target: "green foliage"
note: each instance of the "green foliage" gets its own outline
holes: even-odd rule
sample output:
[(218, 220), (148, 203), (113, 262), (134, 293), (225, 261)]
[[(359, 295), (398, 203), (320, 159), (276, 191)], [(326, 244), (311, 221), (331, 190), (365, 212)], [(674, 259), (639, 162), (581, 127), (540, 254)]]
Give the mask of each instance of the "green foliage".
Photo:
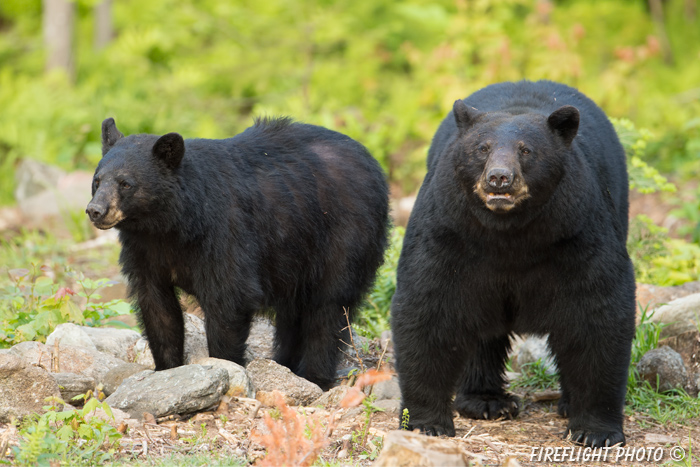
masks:
[(631, 220), (627, 244), (627, 248), (634, 265), (636, 280), (639, 282), (665, 286), (679, 285), (689, 281), (700, 280), (700, 245), (669, 237), (667, 229), (656, 225), (646, 216), (640, 215)]
[(700, 148), (699, 101), (694, 90), (700, 80), (700, 28), (683, 13), (683, 0), (665, 1), (668, 29), (676, 65), (664, 64), (656, 40), (648, 37), (654, 26), (641, 1), (604, 0), (593, 3), (581, 0), (544, 3), (531, 0), (424, 1), (420, 0), (357, 2), (282, 0), (223, 2), (212, 0), (124, 0), (112, 3), (116, 37), (108, 47), (97, 51), (91, 43), (95, 25), (91, 0), (76, 1), (75, 70), (71, 78), (59, 72), (45, 73), (41, 31), (41, 2), (37, 0), (3, 0), (0, 4), (0, 176), (0, 205), (12, 202), (14, 163), (25, 156), (69, 168), (92, 168), (100, 157), (100, 120), (114, 116), (125, 133), (181, 131), (186, 137), (227, 137), (250, 125), (252, 115), (281, 114), (340, 130), (364, 143), (387, 171), (396, 191), (414, 192), (425, 172), (425, 151), (438, 124), (456, 100), (492, 82), (520, 79), (552, 79), (575, 85), (588, 94), (612, 116), (625, 116), (662, 135), (651, 154), (660, 163), (697, 161)]
[(676, 189), (675, 185), (671, 183), (655, 169), (642, 160), (646, 153), (649, 141), (653, 139), (650, 131), (645, 129), (637, 129), (633, 123), (627, 119), (611, 119), (628, 159), (628, 168), (630, 185), (630, 189), (635, 189), (641, 193), (652, 193), (658, 191), (674, 192)]
[[(92, 280), (81, 275), (72, 273), (79, 287), (78, 292), (66, 287), (59, 287), (49, 275), (43, 275), (51, 270), (45, 266), (37, 267), (32, 265), (32, 270), (24, 269), (9, 270), (11, 285), (0, 289), (0, 348), (9, 347), (20, 342), (30, 340), (44, 341), (57, 325), (67, 322), (91, 326), (98, 326), (117, 316), (131, 313), (130, 305), (122, 300), (115, 300), (99, 303), (94, 301), (102, 297), (95, 292), (101, 287), (111, 287), (115, 283), (106, 279)], [(81, 310), (71, 298), (73, 296), (82, 297), (86, 303)], [(109, 324), (123, 324), (116, 321)]]
[(111, 407), (95, 398), (88, 399), (83, 408), (78, 410), (60, 411), (63, 401), (53, 398), (49, 398), (51, 405), (43, 407), (47, 411), (42, 415), (35, 415), (24, 422), (20, 429), (20, 444), (13, 448), (16, 465), (52, 465), (57, 462), (66, 465), (94, 465), (111, 459), (118, 451), (121, 434), (104, 419), (94, 414), (99, 408), (109, 417), (113, 419)]
[(401, 429), (405, 430), (409, 430), (410, 416), (408, 409), (404, 408), (402, 412), (401, 419)]
[[(650, 350), (658, 347), (658, 342), (663, 325), (658, 324), (650, 321), (651, 315), (645, 307), (641, 312), (640, 322), (636, 328), (635, 337), (633, 341), (626, 399), (626, 413), (630, 415), (642, 413), (661, 425), (671, 422), (682, 422), (700, 417), (700, 398), (689, 396), (683, 389), (676, 389), (660, 393), (647, 381), (640, 378), (637, 372), (636, 367), (643, 355)], [(637, 417), (639, 423), (644, 426), (644, 420)]]
[(552, 373), (540, 358), (537, 361), (521, 365), (521, 375), (511, 383), (511, 387), (525, 389), (529, 391), (541, 391), (559, 388), (558, 377), (558, 373)]
[(385, 330), (389, 329), (389, 321), (391, 300), (395, 292), (396, 286), (396, 271), (405, 233), (405, 229), (399, 226), (392, 229), (390, 236), (390, 244), (385, 254), (384, 263), (379, 268), (374, 286), (367, 299), (366, 305), (360, 310), (353, 326), (361, 334), (367, 337), (377, 337)]

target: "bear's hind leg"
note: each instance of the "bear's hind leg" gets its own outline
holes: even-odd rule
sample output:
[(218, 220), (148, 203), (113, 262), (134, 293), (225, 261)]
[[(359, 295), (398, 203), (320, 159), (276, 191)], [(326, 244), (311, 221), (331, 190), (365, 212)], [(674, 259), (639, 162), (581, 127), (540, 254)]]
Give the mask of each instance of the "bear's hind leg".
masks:
[(302, 357), (302, 323), (297, 308), (292, 306), (276, 306), (274, 353), (274, 360), (279, 364), (287, 367), (296, 374), (300, 373), (298, 367)]
[(335, 384), (337, 365), (340, 359), (340, 349), (344, 344), (340, 341), (349, 342), (349, 332), (343, 306), (333, 303), (307, 309), (302, 319), (301, 331), (302, 335), (301, 346), (301, 357), (296, 367), (297, 374), (319, 385), (324, 391), (329, 389)]
[(504, 377), (505, 363), (510, 345), (509, 336), (505, 335), (485, 342), (479, 342), (478, 346), (473, 354), (467, 356), (467, 361), (460, 382), (454, 405), (459, 414), (465, 417), (477, 419), (496, 419), (502, 417), (511, 419), (517, 416), (521, 405), (518, 397), (505, 392), (504, 387), (506, 382)]

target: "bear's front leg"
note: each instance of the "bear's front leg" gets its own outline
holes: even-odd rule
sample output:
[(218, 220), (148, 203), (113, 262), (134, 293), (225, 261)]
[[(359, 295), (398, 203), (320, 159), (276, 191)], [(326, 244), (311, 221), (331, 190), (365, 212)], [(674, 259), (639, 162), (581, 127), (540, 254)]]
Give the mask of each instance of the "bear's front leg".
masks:
[(465, 357), (466, 362), (454, 405), (459, 414), (465, 417), (477, 419), (496, 419), (502, 417), (512, 419), (518, 415), (520, 408), (520, 401), (518, 397), (505, 392), (504, 387), (506, 382), (504, 376), (505, 364), (510, 346), (509, 336), (505, 335), (497, 338), (479, 342), (476, 351), (468, 352)]
[(444, 435), (455, 436), (452, 406), (452, 398), (462, 366), (464, 352), (453, 323), (446, 322), (443, 327), (437, 322), (435, 314), (421, 317), (404, 309), (399, 310), (395, 302), (392, 314), (392, 326), (397, 368), (402, 398), (402, 410), (400, 414), (403, 419), (403, 410), (408, 408), (408, 424), (401, 426), (410, 430), (417, 429), (426, 434), (434, 436)]
[(184, 318), (182, 309), (173, 286), (165, 281), (159, 282), (136, 279), (131, 283), (132, 293), (136, 295), (138, 308), (137, 313), (154, 359), (157, 371), (173, 368), (184, 364)]
[(568, 400), (560, 405), (559, 413), (566, 412), (570, 418), (566, 434), (572, 441), (593, 447), (611, 446), (625, 443), (625, 436), (623, 432), (623, 414), (629, 366), (634, 319), (631, 324), (619, 322), (606, 326), (581, 326), (577, 334), (569, 333), (564, 335), (552, 333), (549, 339), (550, 345), (556, 356), (562, 379), (565, 384), (565, 395)]

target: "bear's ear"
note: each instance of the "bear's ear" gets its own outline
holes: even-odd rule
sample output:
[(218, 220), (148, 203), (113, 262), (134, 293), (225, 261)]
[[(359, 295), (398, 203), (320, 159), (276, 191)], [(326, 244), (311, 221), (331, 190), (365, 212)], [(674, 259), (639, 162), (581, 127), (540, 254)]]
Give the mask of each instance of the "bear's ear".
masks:
[(178, 167), (185, 153), (185, 148), (184, 141), (181, 135), (177, 133), (168, 133), (157, 140), (153, 148), (153, 155), (165, 162), (169, 168), (174, 169)]
[(551, 130), (562, 138), (567, 146), (570, 146), (577, 133), (579, 125), (580, 115), (577, 108), (569, 105), (561, 107), (552, 113), (548, 118), (548, 125)]
[(461, 131), (466, 131), (473, 125), (474, 119), (478, 116), (480, 112), (476, 109), (472, 107), (467, 106), (462, 100), (456, 100), (453, 107), (453, 112), (457, 127)]
[(114, 118), (110, 118), (105, 119), (102, 123), (102, 155), (104, 156), (114, 145), (118, 140), (125, 136), (117, 129)]

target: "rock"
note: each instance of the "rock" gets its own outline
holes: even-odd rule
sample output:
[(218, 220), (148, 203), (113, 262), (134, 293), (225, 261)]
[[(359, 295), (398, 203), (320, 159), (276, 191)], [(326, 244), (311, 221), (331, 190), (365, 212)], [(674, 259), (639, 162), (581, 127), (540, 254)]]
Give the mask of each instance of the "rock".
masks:
[(61, 398), (61, 394), (58, 385), (53, 377), (45, 370), (27, 363), (18, 356), (10, 353), (0, 355), (0, 422), (7, 423), (13, 418), (22, 418), (33, 413), (44, 413), (43, 406), (47, 405), (46, 398), (51, 397)]
[(90, 199), (92, 174), (79, 171), (67, 174), (56, 167), (28, 159), (23, 159), (20, 163), (15, 174), (16, 184), (15, 197), (22, 213), (29, 219), (37, 220), (50, 216), (58, 216), (65, 212), (82, 212)]
[[(188, 365), (200, 359), (208, 357), (208, 348), (204, 323), (202, 319), (188, 313), (184, 313), (185, 329), (185, 333), (184, 354), (185, 364)], [(155, 369), (155, 363), (146, 338), (145, 336), (137, 340), (130, 352), (134, 355), (133, 362), (143, 365), (149, 368)]]
[(534, 336), (528, 336), (516, 341), (514, 348), (514, 357), (512, 360), (512, 366), (514, 371), (521, 371), (523, 365), (530, 364), (540, 360), (545, 366), (547, 374), (555, 374), (558, 370), (555, 363), (551, 355), (546, 336), (542, 337)]
[(204, 321), (200, 318), (189, 313), (185, 313), (185, 343), (184, 347), (185, 363), (188, 364), (200, 359), (209, 357), (208, 346)]
[(109, 370), (126, 362), (93, 349), (85, 347), (66, 346), (59, 342), (59, 346), (47, 346), (38, 342), (23, 342), (11, 347), (11, 353), (20, 357), (26, 362), (38, 365), (54, 373), (78, 373), (92, 378), (99, 384)]
[(134, 345), (137, 340), (142, 337), (138, 332), (131, 330), (106, 327), (82, 327), (86, 335), (88, 335), (93, 344), (99, 351), (110, 355), (124, 361), (128, 361), (128, 349)]
[(373, 385), (372, 394), (376, 396), (376, 401), (387, 400), (401, 400), (401, 393), (399, 385), (398, 377), (394, 376), (390, 380), (382, 381)]
[(682, 359), (689, 376), (689, 392), (696, 395), (700, 389), (700, 387), (697, 382), (700, 378), (700, 331), (696, 330), (692, 330), (680, 334), (676, 336), (660, 340), (658, 346), (667, 346), (679, 353)]
[(112, 414), (112, 418), (101, 408), (97, 408), (96, 410), (85, 415), (85, 420), (88, 421), (92, 418), (96, 417), (109, 423), (116, 427), (121, 423), (127, 420), (131, 419), (128, 413), (114, 407), (110, 407)]
[(393, 341), (392, 334), (390, 330), (386, 330), (381, 333), (380, 340), (380, 346), (382, 350), (388, 353), (392, 351), (394, 346)]
[(378, 400), (373, 403), (374, 406), (378, 408), (383, 410), (386, 414), (398, 414), (400, 410), (401, 404), (401, 400), (391, 399), (387, 399), (383, 400)]
[(144, 413), (150, 413), (156, 418), (174, 414), (188, 414), (216, 407), (228, 389), (228, 373), (223, 368), (206, 368), (200, 365), (186, 365), (180, 367), (156, 372), (147, 370), (130, 377), (121, 384), (116, 391), (105, 400), (110, 407), (115, 407), (129, 413), (132, 418), (142, 419)]
[(328, 408), (333, 407), (337, 407), (346, 395), (350, 388), (349, 386), (341, 385), (332, 388), (328, 391), (324, 393), (310, 405), (313, 406), (322, 406)]
[(647, 307), (648, 312), (652, 311), (660, 305), (667, 304), (677, 299), (693, 294), (700, 293), (700, 281), (688, 282), (678, 286), (670, 286), (666, 287), (647, 284), (638, 283), (636, 289), (636, 299), (642, 308)]
[(676, 388), (681, 388), (685, 389), (688, 383), (688, 375), (681, 356), (675, 351), (666, 345), (649, 351), (642, 357), (637, 365), (637, 369), (639, 376), (650, 383), (653, 388), (657, 388), (657, 376), (658, 378), (658, 390), (661, 392)]
[(696, 293), (679, 299), (674, 300), (667, 304), (656, 309), (650, 319), (653, 322), (667, 325), (661, 331), (661, 338), (676, 336), (687, 331), (697, 330), (700, 325), (700, 293)]
[(136, 363), (125, 363), (111, 369), (104, 377), (102, 382), (103, 386), (103, 392), (108, 396), (114, 393), (123, 381), (135, 374), (149, 369), (151, 369), (143, 365)]
[(155, 363), (146, 338), (142, 336), (134, 345), (130, 350), (130, 354), (133, 354), (133, 357), (129, 359), (134, 363), (136, 363), (150, 369), (155, 369)]
[(54, 347), (57, 342), (62, 346), (84, 347), (93, 350), (97, 350), (97, 348), (93, 341), (85, 331), (85, 327), (70, 323), (64, 323), (58, 325), (50, 335), (46, 338), (46, 346), (50, 347)]
[(88, 390), (94, 390), (96, 385), (94, 378), (85, 375), (73, 373), (51, 373), (59, 387), (62, 399), (67, 402), (73, 404), (82, 405), (82, 401), (73, 401), (73, 397), (86, 394)]
[(296, 406), (300, 405), (305, 406), (311, 404), (324, 393), (319, 386), (294, 374), (291, 370), (271, 360), (258, 358), (252, 361), (246, 368), (251, 379), (256, 392), (256, 399), (269, 406), (275, 405), (272, 392), (276, 390), (283, 394), (288, 405)]
[(255, 391), (250, 378), (245, 368), (233, 362), (226, 360), (209, 357), (197, 360), (195, 363), (206, 367), (209, 366), (216, 368), (222, 368), (227, 371), (229, 378), (229, 388), (226, 396), (253, 398), (255, 397)]
[(257, 358), (269, 359), (273, 359), (273, 347), (275, 332), (275, 327), (267, 318), (257, 317), (253, 319), (249, 336), (247, 340), (247, 347), (245, 355), (246, 362), (251, 362)]
[(384, 440), (384, 446), (373, 467), (466, 467), (468, 463), (459, 447), (453, 443), (446, 440), (410, 432), (397, 430), (389, 432)]

